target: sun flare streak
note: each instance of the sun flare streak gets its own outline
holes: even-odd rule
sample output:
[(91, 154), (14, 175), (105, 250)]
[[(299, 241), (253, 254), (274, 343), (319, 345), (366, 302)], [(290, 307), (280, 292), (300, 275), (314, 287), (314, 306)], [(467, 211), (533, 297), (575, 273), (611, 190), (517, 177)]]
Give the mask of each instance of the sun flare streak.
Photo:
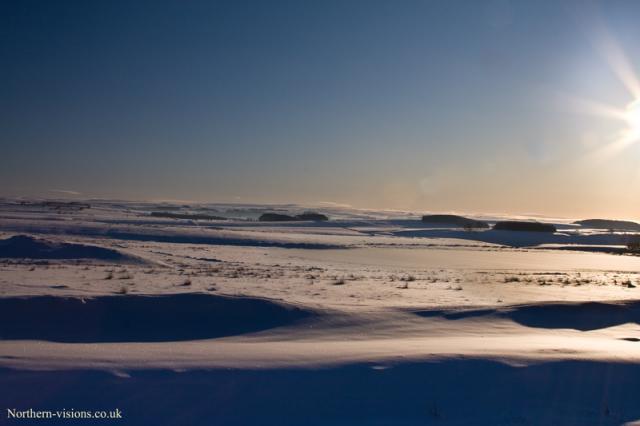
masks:
[(573, 96), (564, 96), (563, 101), (567, 103), (573, 111), (577, 113), (601, 117), (609, 118), (622, 121), (627, 121), (627, 115), (625, 110), (602, 102)]
[(636, 140), (640, 139), (640, 99), (637, 99), (628, 105), (625, 111), (625, 120), (629, 128), (628, 131), (629, 135), (628, 136)]
[(624, 126), (611, 141), (594, 149), (585, 154), (592, 161), (600, 162), (613, 157), (636, 143), (640, 142), (640, 98), (629, 103), (625, 109), (621, 109), (598, 102), (575, 98), (573, 100), (574, 106), (581, 106), (581, 112), (588, 114), (616, 120), (624, 123)]
[(640, 82), (626, 54), (613, 37), (604, 27), (600, 25), (598, 33), (599, 37), (596, 45), (599, 51), (613, 72), (628, 91), (632, 100), (624, 109), (588, 99), (572, 98), (571, 103), (574, 108), (584, 113), (620, 121), (625, 124), (616, 137), (609, 142), (586, 155), (599, 158), (609, 157), (616, 154), (640, 141)]

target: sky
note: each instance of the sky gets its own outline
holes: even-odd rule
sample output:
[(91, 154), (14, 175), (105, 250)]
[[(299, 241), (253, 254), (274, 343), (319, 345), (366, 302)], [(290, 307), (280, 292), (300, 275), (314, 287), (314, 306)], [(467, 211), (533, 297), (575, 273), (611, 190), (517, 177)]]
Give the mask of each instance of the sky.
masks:
[(536, 214), (570, 217), (614, 217), (640, 220), (640, 143), (620, 141), (640, 128), (625, 109), (640, 95), (633, 80), (640, 71), (640, 2), (631, 0), (589, 1), (330, 0), (254, 1), (3, 1), (0, 6), (0, 196), (89, 197), (252, 203), (340, 203), (358, 207), (450, 212)]

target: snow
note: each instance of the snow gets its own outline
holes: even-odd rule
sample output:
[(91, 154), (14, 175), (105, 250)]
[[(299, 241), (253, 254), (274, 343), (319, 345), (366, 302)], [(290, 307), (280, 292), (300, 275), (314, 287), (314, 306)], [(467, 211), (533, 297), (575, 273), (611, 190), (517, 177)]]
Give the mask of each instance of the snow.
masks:
[[(150, 218), (148, 213), (166, 204), (92, 201), (89, 209), (54, 213), (39, 205), (20, 205), (10, 201), (0, 204), (0, 238), (31, 234), (52, 247), (71, 243), (121, 253), (122, 260), (87, 255), (80, 258), (0, 258), (0, 385), (1, 407), (122, 408), (128, 424), (316, 424), (321, 425), (508, 424), (616, 425), (639, 420), (640, 363), (640, 257), (564, 249), (567, 244), (603, 248), (622, 245), (627, 236), (562, 225), (558, 234), (530, 236), (512, 232), (429, 229), (406, 212), (375, 212), (328, 206), (329, 223), (261, 223), (251, 220), (275, 206), (203, 205), (180, 206), (180, 212), (205, 211), (235, 219), (227, 221), (202, 221)], [(278, 207), (292, 214), (309, 209), (294, 205)]]

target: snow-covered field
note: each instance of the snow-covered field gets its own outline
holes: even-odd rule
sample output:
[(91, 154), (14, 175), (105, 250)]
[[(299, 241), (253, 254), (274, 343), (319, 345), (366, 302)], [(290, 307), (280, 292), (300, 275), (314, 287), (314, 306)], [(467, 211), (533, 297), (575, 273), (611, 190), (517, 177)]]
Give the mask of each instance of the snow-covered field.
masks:
[[(0, 257), (0, 407), (24, 409), (122, 409), (125, 424), (316, 425), (618, 425), (640, 420), (640, 257), (608, 253), (624, 246), (628, 235), (581, 228), (556, 218), (556, 234), (429, 228), (410, 212), (356, 210), (337, 206), (316, 207), (332, 219), (326, 222), (257, 222), (257, 217), (264, 211), (300, 213), (301, 206), (189, 205), (88, 200), (90, 209), (7, 200), (0, 203), (0, 236), (12, 250), (24, 249), (29, 256)], [(150, 215), (159, 211), (222, 216), (232, 220), (173, 219)], [(492, 222), (502, 217), (478, 217)]]

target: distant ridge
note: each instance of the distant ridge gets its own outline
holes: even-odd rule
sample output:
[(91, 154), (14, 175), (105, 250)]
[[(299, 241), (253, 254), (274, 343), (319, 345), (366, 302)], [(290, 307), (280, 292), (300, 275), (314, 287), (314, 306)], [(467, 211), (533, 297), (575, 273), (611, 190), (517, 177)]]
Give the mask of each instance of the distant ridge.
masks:
[(618, 220), (598, 219), (588, 219), (584, 220), (580, 220), (573, 223), (586, 228), (603, 229), (619, 230), (628, 231), (640, 231), (640, 224), (635, 222), (629, 221)]
[(262, 214), (259, 218), (259, 221), (272, 222), (300, 221), (326, 221), (330, 219), (327, 216), (319, 213), (313, 212), (306, 212), (293, 216), (285, 214), (275, 213), (270, 212)]
[(500, 221), (494, 225), (493, 229), (498, 230), (514, 231), (537, 232), (548, 232), (553, 233), (557, 230), (555, 226), (551, 224), (537, 222), (519, 221)]
[(166, 218), (180, 219), (197, 220), (227, 220), (227, 218), (219, 216), (204, 214), (200, 214), (176, 213), (165, 211), (154, 211), (149, 215), (153, 217)]
[(489, 224), (485, 222), (472, 219), (461, 216), (455, 215), (437, 214), (435, 215), (424, 215), (421, 219), (423, 223), (443, 225), (452, 227), (475, 228), (489, 228)]

